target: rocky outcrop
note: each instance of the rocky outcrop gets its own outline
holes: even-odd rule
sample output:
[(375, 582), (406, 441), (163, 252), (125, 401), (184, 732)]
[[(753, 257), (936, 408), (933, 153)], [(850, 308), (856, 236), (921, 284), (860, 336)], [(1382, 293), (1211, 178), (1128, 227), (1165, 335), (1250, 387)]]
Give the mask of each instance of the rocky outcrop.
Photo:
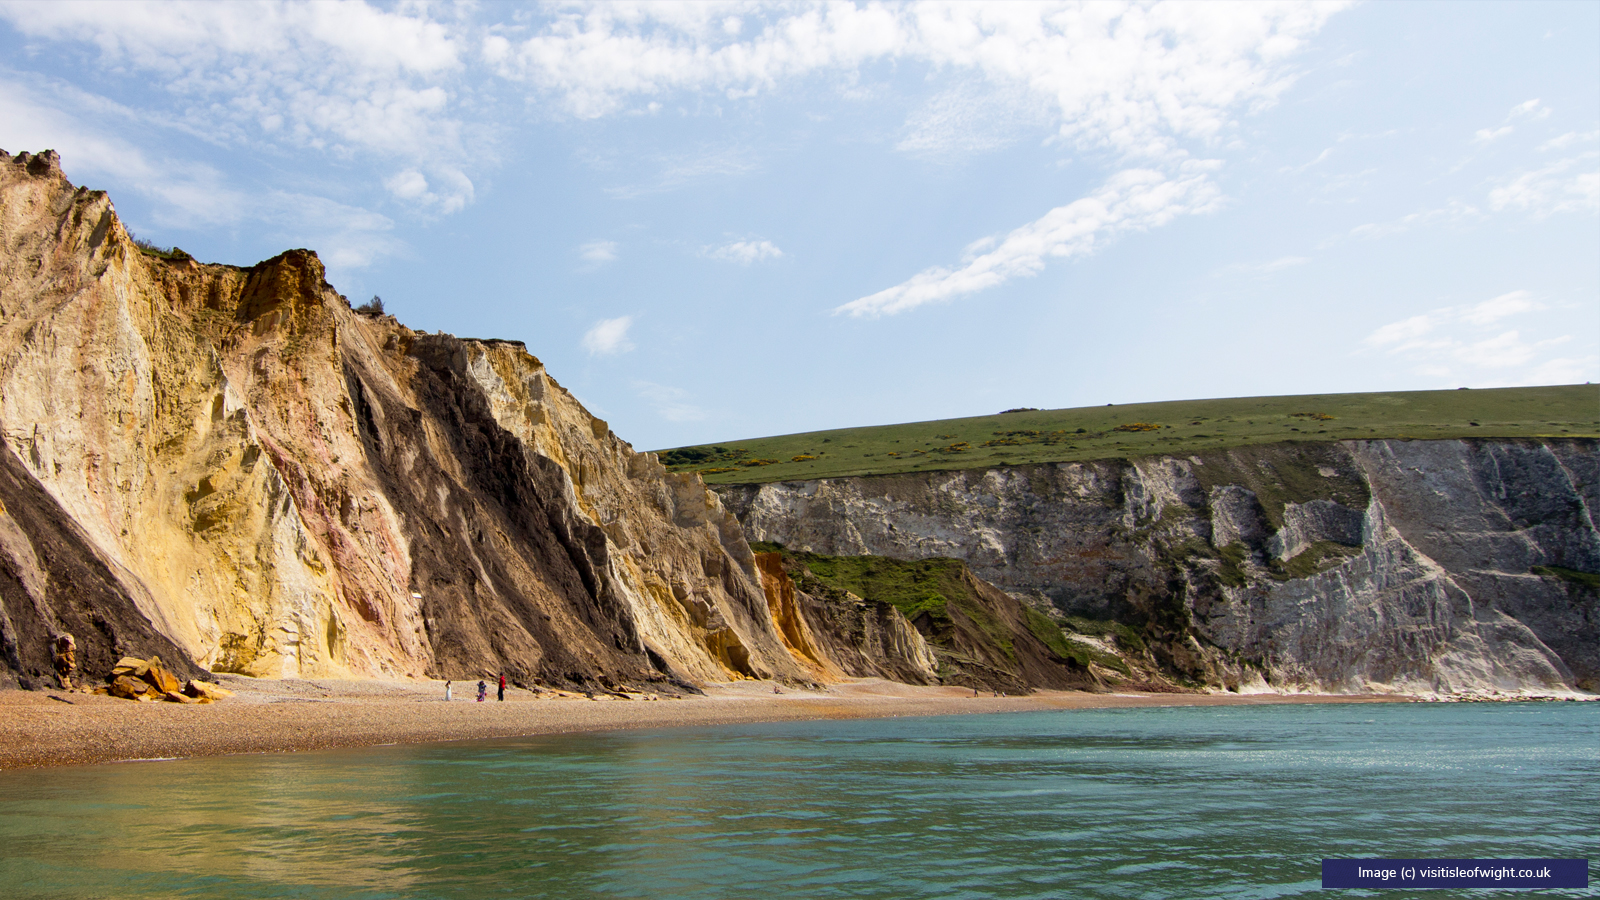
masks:
[(0, 156), (0, 605), (1, 685), (53, 684), (51, 641), (71, 633), (84, 677), (100, 677), (120, 657), (161, 656), (183, 678), (211, 670), (271, 677), (428, 676), (468, 679), (505, 671), (517, 683), (578, 686), (599, 692), (652, 681), (661, 690), (744, 676), (814, 681), (819, 660), (790, 653), (738, 524), (694, 475), (668, 475), (651, 454), (639, 454), (579, 405), (519, 343), (414, 332), (387, 316), (358, 314), (328, 283), (316, 254), (296, 249), (249, 268), (201, 264), (181, 253), (154, 253), (133, 243), (105, 195), (68, 184), (53, 154)]
[(1594, 587), (1600, 559), (1594, 514), (1600, 482), (1600, 447), (1591, 439), (1457, 441), (1361, 441), (1245, 448), (1182, 458), (1163, 457), (736, 486), (719, 489), (751, 537), (821, 554), (963, 559), (978, 575), (1057, 618), (1133, 625), (1163, 671), (1188, 684), (1249, 688), (1462, 693), (1600, 689), (1600, 602)]

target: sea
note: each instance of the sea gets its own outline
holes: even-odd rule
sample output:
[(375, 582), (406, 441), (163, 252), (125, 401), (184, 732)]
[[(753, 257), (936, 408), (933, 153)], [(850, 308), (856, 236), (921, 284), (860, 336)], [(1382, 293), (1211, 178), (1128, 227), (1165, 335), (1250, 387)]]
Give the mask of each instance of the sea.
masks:
[[(0, 896), (11, 898), (372, 898), (596, 898), (771, 900), (782, 898), (1275, 898), (1319, 894), (1322, 858), (1582, 858), (1600, 861), (1600, 702), (1327, 704), (1110, 709), (685, 728), (0, 772)], [(1441, 897), (1438, 892), (1334, 890), (1328, 896)], [(1595, 887), (1537, 895), (1597, 896)]]

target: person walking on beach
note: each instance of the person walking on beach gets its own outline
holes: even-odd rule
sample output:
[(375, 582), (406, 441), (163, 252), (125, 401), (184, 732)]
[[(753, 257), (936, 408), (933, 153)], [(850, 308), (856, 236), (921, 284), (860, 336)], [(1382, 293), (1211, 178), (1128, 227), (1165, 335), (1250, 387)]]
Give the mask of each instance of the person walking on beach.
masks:
[(499, 677), (497, 702), (503, 702), (505, 699), (505, 695), (507, 683), (505, 675), (502, 672)]
[(486, 692), (487, 688), (486, 684), (483, 680), (479, 680), (477, 687), (477, 702), (484, 702), (486, 698)]
[(448, 679), (445, 686), (445, 695), (444, 699), (448, 702), (452, 699), (452, 682)]

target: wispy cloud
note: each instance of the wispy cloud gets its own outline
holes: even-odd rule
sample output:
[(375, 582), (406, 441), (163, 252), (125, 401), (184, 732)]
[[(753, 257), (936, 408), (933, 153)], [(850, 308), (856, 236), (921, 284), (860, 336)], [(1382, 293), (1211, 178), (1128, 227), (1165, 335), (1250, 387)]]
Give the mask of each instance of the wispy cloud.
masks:
[(1310, 261), (1309, 257), (1297, 256), (1288, 256), (1262, 263), (1240, 263), (1227, 266), (1220, 270), (1220, 274), (1267, 275), (1302, 265)]
[(597, 321), (583, 336), (580, 343), (581, 347), (591, 355), (615, 355), (633, 350), (635, 345), (628, 339), (628, 332), (633, 322), (633, 315)]
[[(77, 180), (107, 178), (153, 201), (150, 224), (177, 230), (238, 225), (249, 222), (295, 246), (315, 246), (333, 271), (363, 268), (404, 250), (404, 244), (393, 236), (394, 222), (382, 214), (313, 194), (280, 190), (252, 191), (234, 186), (218, 171), (200, 162), (166, 159), (154, 164), (141, 148), (106, 127), (104, 121), (94, 113), (107, 111), (93, 99), (68, 90), (52, 108), (28, 99), (41, 85), (23, 85), (0, 78), (0, 118), (10, 150), (56, 148), (70, 174)], [(80, 108), (87, 102), (94, 110)]]
[(701, 421), (707, 418), (707, 411), (689, 402), (690, 394), (682, 389), (658, 384), (646, 381), (634, 381), (634, 387), (639, 396), (649, 402), (660, 417), (668, 421), (677, 422)]
[(1527, 212), (1540, 217), (1562, 212), (1594, 211), (1600, 208), (1600, 168), (1596, 167), (1600, 152), (1590, 152), (1568, 158), (1520, 175), (1491, 190), (1489, 194), (1489, 206), (1497, 211), (1514, 209)]
[(1571, 342), (1570, 334), (1543, 340), (1529, 340), (1522, 335), (1527, 324), (1506, 330), (1507, 323), (1547, 309), (1526, 289), (1502, 294), (1474, 305), (1444, 307), (1383, 325), (1370, 333), (1362, 342), (1367, 348), (1404, 361), (1417, 373), (1433, 378), (1511, 384), (1552, 384), (1594, 379), (1599, 360), (1592, 356), (1556, 356), (1557, 348)]
[(140, 2), (36, 4), (0, 1), (0, 19), (31, 40), (81, 45), (92, 52), (105, 72), (151, 80), (165, 88), (171, 107), (162, 115), (210, 141), (240, 146), (260, 144), (340, 158), (364, 155), (381, 164), (399, 162), (386, 180), (394, 196), (444, 213), (460, 209), (474, 197), (470, 178), (458, 163), (464, 158), (463, 121), (453, 112), (448, 84), (463, 68), (462, 38), (420, 4), (384, 9), (362, 3), (168, 3)]
[(780, 258), (785, 255), (776, 245), (766, 240), (759, 241), (738, 241), (704, 249), (703, 254), (710, 258), (746, 265), (767, 260)]
[(1482, 214), (1476, 207), (1453, 199), (1449, 204), (1440, 208), (1413, 213), (1388, 222), (1368, 223), (1353, 228), (1350, 233), (1352, 237), (1370, 239), (1387, 237), (1429, 225), (1481, 218)]
[(1544, 105), (1536, 98), (1514, 106), (1500, 125), (1478, 129), (1472, 140), (1477, 143), (1490, 143), (1515, 131), (1515, 123), (1522, 121), (1533, 121), (1548, 117), (1551, 113), (1550, 108)]
[(606, 193), (613, 198), (627, 200), (671, 191), (711, 180), (718, 180), (749, 175), (761, 169), (757, 154), (750, 146), (740, 145), (719, 147), (703, 147), (692, 153), (672, 156), (659, 156), (646, 161), (629, 161), (628, 166), (630, 171), (641, 168), (647, 171), (654, 167), (654, 174), (639, 181), (607, 188)]
[(1235, 110), (1272, 102), (1293, 80), (1282, 65), (1343, 3), (1248, 4), (1200, 9), (1180, 2), (1118, 8), (1016, 4), (980, 5), (805, 5), (797, 7), (731, 7), (750, 22), (733, 31), (725, 27), (730, 7), (692, 4), (629, 4), (577, 7), (559, 12), (551, 25), (526, 38), (486, 37), (481, 55), (505, 77), (522, 81), (541, 94), (553, 96), (573, 116), (593, 119), (682, 91), (715, 91), (731, 99), (751, 96), (821, 71), (854, 72), (870, 64), (903, 60), (974, 72), (994, 85), (1047, 100), (1054, 109), (1058, 136), (1076, 144), (1161, 157), (1173, 152), (1175, 137), (1212, 139), (1226, 127)]
[(895, 146), (900, 151), (935, 160), (959, 161), (973, 155), (1007, 146), (1049, 124), (1052, 118), (1049, 108), (1039, 97), (1009, 85), (999, 86), (978, 80), (968, 80), (932, 97), (911, 115), (905, 125), (905, 134)]
[(1539, 145), (1539, 151), (1561, 150), (1578, 143), (1589, 143), (1600, 140), (1600, 130), (1586, 132), (1568, 132)]
[(1150, 169), (1131, 169), (1118, 173), (1091, 195), (1056, 209), (1000, 239), (985, 239), (970, 246), (962, 266), (931, 268), (900, 284), (837, 307), (833, 312), (861, 318), (894, 314), (1000, 285), (1014, 278), (1035, 275), (1053, 258), (1073, 258), (1089, 255), (1119, 235), (1163, 225), (1178, 216), (1213, 211), (1221, 202), (1220, 193), (1209, 177), (1212, 164), (1190, 164), (1185, 175), (1175, 178)]
[(586, 263), (598, 265), (617, 260), (619, 246), (616, 242), (605, 240), (594, 240), (579, 246), (577, 251), (580, 259)]

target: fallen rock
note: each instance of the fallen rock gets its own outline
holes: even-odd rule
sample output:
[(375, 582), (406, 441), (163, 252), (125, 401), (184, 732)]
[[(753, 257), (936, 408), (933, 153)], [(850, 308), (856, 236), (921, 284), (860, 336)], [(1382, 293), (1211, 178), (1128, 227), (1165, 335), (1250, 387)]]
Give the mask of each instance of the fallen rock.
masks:
[(171, 672), (162, 667), (158, 659), (152, 658), (149, 663), (148, 671), (141, 676), (146, 681), (152, 685), (162, 694), (179, 692), (183, 685)]
[(109, 695), (129, 699), (139, 699), (151, 690), (151, 686), (143, 680), (127, 675), (121, 675), (113, 679), (107, 689)]
[(123, 657), (116, 664), (111, 671), (111, 676), (132, 675), (141, 668), (146, 666), (146, 662), (141, 659), (130, 657)]
[(196, 680), (190, 680), (182, 691), (191, 697), (202, 698), (212, 701), (235, 695), (232, 691), (212, 683)]

